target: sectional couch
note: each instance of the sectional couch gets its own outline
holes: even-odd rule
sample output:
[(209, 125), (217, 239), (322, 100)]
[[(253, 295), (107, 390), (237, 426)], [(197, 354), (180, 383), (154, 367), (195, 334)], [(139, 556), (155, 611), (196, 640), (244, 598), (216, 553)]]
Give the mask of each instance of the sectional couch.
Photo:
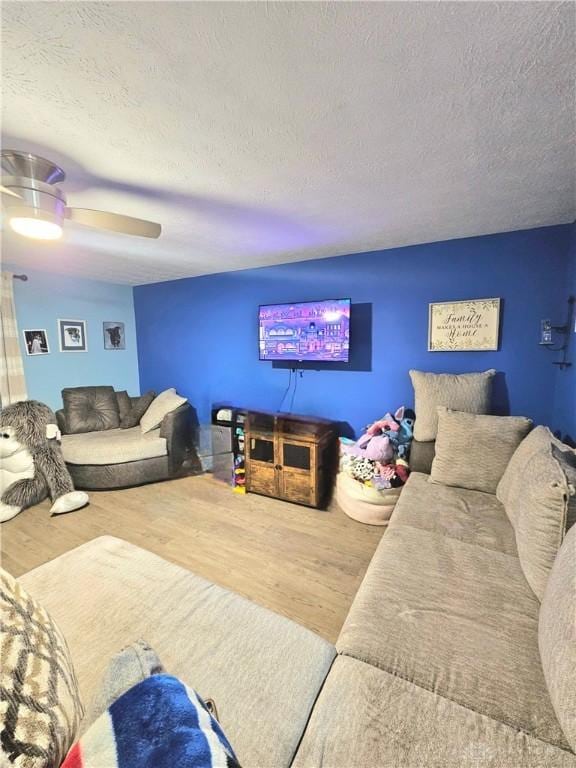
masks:
[[(576, 654), (574, 628), (576, 548), (576, 525), (568, 531), (555, 560), (541, 601), (530, 588), (517, 547), (517, 533), (505, 507), (494, 494), (431, 483), (427, 474), (415, 471), (407, 482), (343, 627), (335, 647), (305, 629), (148, 552), (112, 537), (98, 538), (21, 577), (22, 585), (48, 609), (68, 640), (84, 701), (90, 700), (112, 654), (142, 636), (154, 647), (168, 670), (216, 701), (222, 725), (243, 766), (317, 768), (576, 768)], [(553, 440), (549, 432), (540, 427), (529, 446)], [(522, 454), (515, 466), (525, 463)]]

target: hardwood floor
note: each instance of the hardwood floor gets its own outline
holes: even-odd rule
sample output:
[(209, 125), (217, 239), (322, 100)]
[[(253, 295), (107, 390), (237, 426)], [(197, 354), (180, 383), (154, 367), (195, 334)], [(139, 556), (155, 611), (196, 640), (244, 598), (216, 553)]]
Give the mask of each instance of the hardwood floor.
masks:
[(336, 638), (384, 529), (360, 524), (350, 519), (333, 503), (328, 511), (320, 511), (252, 494), (239, 495), (207, 474), (122, 491), (90, 492), (91, 504), (81, 511), (50, 518), (48, 502), (27, 510), (0, 527), (0, 549), (3, 567), (17, 576), (91, 539), (107, 534), (130, 541), (300, 623), (333, 642)]

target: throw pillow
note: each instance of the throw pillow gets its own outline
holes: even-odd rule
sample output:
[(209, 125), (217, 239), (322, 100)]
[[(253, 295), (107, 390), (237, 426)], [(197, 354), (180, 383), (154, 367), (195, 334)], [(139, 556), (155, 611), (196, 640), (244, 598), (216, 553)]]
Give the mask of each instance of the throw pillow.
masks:
[(127, 417), (132, 407), (132, 404), (129, 396), (126, 390), (122, 391), (116, 391), (116, 397), (118, 404), (120, 422)]
[(0, 609), (1, 621), (0, 644), (0, 682), (2, 705), (0, 709), (1, 738), (0, 760), (21, 768), (58, 768), (74, 740), (83, 714), (77, 683), (69, 651), (65, 640), (52, 618), (23, 588), (10, 574), (0, 569)]
[(92, 724), (80, 740), (70, 751), (61, 768), (82, 768), (86, 766), (153, 766), (157, 768), (173, 768), (180, 765), (189, 768), (238, 768), (238, 763), (233, 751), (220, 726), (198, 695), (177, 679), (169, 675), (159, 674), (147, 678), (133, 687), (112, 703), (107, 711)]
[(530, 457), (521, 470), (522, 485), (518, 489), (518, 493), (510, 497), (504, 508), (513, 524), (520, 563), (527, 581), (538, 599), (542, 600), (549, 575), (569, 524), (570, 499), (575, 500), (576, 486), (576, 464), (575, 457), (561, 451), (551, 442)]
[(171, 388), (160, 393), (153, 401), (141, 419), (140, 424), (143, 433), (146, 433), (160, 426), (163, 419), (166, 415), (174, 410), (187, 401), (187, 398), (178, 395), (175, 389)]
[(430, 479), (432, 482), (490, 493), (494, 493), (507, 465), (515, 450), (531, 428), (532, 422), (528, 419), (521, 417), (509, 417), (482, 415), (461, 412), (438, 406), (438, 431)]
[[(576, 457), (576, 451), (557, 439), (546, 426), (536, 426), (520, 444), (511, 459), (498, 485), (496, 494), (498, 499), (505, 507), (511, 523), (515, 526), (516, 522), (515, 516), (518, 509), (518, 505), (511, 503), (521, 495), (526, 482), (525, 467), (532, 457), (544, 449), (548, 449), (552, 444), (559, 451), (566, 454), (566, 461), (571, 457)], [(568, 516), (568, 527), (576, 521), (576, 497), (571, 497)]]
[(154, 391), (150, 391), (132, 400), (131, 410), (129, 412), (121, 421), (120, 426), (123, 429), (133, 428), (139, 424), (142, 417), (156, 396)]
[(141, 681), (155, 674), (160, 674), (164, 672), (162, 664), (154, 650), (144, 640), (139, 640), (123, 649), (111, 659), (90, 705), (87, 712), (86, 721), (92, 724), (117, 699), (128, 690)]
[(64, 388), (62, 392), (67, 434), (74, 434), (119, 428), (119, 412), (118, 403), (113, 387), (109, 386), (96, 386), (92, 387)]
[(415, 396), (415, 405), (416, 419), (414, 429), (414, 439), (423, 442), (436, 440), (438, 420), (437, 406), (445, 406), (458, 411), (480, 414), (489, 413), (491, 401), (492, 380), (496, 372), (492, 368), (482, 373), (450, 374), (436, 374), (410, 370)]
[(538, 629), (538, 638), (540, 654), (544, 676), (552, 704), (561, 727), (571, 748), (576, 751), (576, 643), (574, 635), (574, 607), (576, 603), (576, 582), (574, 578), (574, 564), (576, 548), (576, 525), (567, 535), (556, 558), (547, 583), (540, 610)]

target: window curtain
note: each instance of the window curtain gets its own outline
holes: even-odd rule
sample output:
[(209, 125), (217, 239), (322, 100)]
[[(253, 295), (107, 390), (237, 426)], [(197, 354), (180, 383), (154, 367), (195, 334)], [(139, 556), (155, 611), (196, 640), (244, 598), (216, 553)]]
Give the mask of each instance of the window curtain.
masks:
[(15, 402), (27, 399), (27, 395), (21, 351), (19, 346), (18, 331), (14, 300), (13, 283), (13, 274), (9, 272), (2, 272), (0, 286), (0, 402), (3, 407)]

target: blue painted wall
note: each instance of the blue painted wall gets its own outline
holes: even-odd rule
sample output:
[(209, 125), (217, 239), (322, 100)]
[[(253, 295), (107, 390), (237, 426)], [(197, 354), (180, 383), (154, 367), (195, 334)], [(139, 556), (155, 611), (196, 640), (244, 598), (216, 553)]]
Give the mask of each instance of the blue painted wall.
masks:
[[(29, 278), (28, 282), (14, 281), (16, 310), (29, 399), (40, 399), (54, 409), (62, 406), (61, 389), (70, 386), (110, 384), (119, 389), (127, 389), (130, 394), (139, 394), (138, 368), (132, 287), (69, 277), (4, 265), (3, 270), (17, 273), (26, 272)], [(88, 352), (59, 352), (57, 322), (57, 318), (87, 320)], [(126, 350), (104, 350), (102, 321), (120, 321), (125, 323)], [(23, 329), (46, 329), (50, 348), (48, 355), (27, 356), (22, 333)]]
[[(277, 410), (288, 381), (288, 372), (258, 360), (257, 333), (257, 309), (259, 304), (351, 296), (353, 304), (372, 305), (372, 371), (306, 371), (299, 383), (292, 411), (323, 416), (350, 423), (356, 431), (388, 410), (414, 400), (408, 370), (412, 368), (440, 372), (480, 371), (493, 367), (502, 373), (496, 385), (496, 412), (525, 414), (542, 423), (551, 423), (556, 372), (547, 352), (538, 347), (539, 319), (554, 315), (564, 298), (570, 226), (560, 226), (331, 258), (141, 286), (134, 289), (141, 389), (176, 387), (196, 406), (201, 420), (208, 422), (212, 402), (226, 401), (256, 408)], [(497, 352), (433, 353), (427, 352), (428, 302), (497, 296), (503, 298), (501, 348)]]
[[(576, 445), (576, 335), (575, 316), (572, 321), (572, 326), (569, 340), (568, 358), (572, 364), (570, 368), (562, 370), (557, 369), (552, 427), (561, 434), (563, 438), (572, 444)], [(565, 287), (565, 300), (571, 295), (576, 297), (576, 221), (571, 227), (571, 235), (568, 250), (568, 258), (567, 269), (564, 283)], [(552, 316), (554, 323), (561, 324), (565, 323), (566, 304), (557, 308)], [(560, 355), (554, 355), (551, 359), (559, 359)]]

